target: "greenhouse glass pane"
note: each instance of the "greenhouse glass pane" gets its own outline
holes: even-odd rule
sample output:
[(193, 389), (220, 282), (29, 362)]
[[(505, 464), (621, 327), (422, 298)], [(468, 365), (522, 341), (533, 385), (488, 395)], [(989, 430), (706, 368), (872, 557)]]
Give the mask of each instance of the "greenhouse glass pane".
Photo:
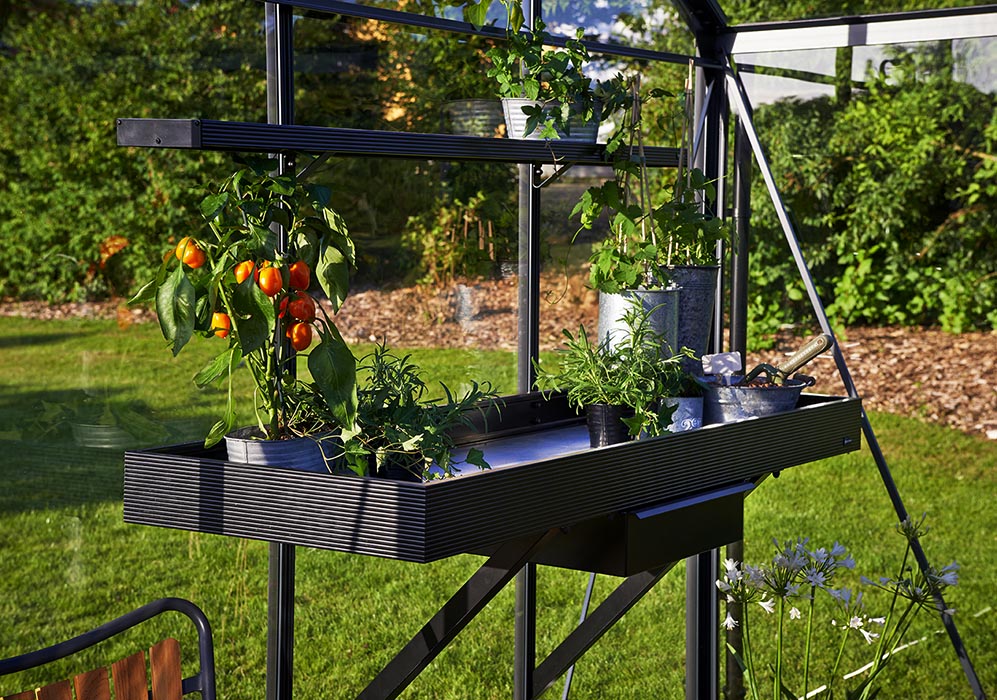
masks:
[(966, 83), (985, 93), (993, 94), (997, 85), (997, 73), (994, 68), (997, 51), (997, 38), (983, 38), (938, 42), (854, 47), (848, 48), (742, 54), (735, 56), (748, 94), (753, 104), (765, 104), (787, 99), (807, 100), (820, 96), (834, 96), (836, 84), (849, 85), (851, 90), (862, 91), (867, 81), (878, 79), (888, 80), (895, 71), (908, 69), (925, 74), (938, 71), (944, 65), (952, 81)]
[(670, 0), (586, 0), (579, 2), (572, 0), (543, 0), (543, 16), (550, 32), (573, 37), (576, 28), (584, 27), (586, 39), (626, 46), (685, 52), (691, 51), (692, 36)]
[(986, 4), (972, 0), (954, 0), (950, 2), (919, 2), (915, 0), (850, 0), (836, 3), (792, 2), (747, 2), (729, 1), (720, 3), (731, 25), (760, 22), (773, 22), (827, 18), (843, 16), (869, 15), (932, 9), (939, 7), (966, 7), (981, 6)]
[[(490, 64), (484, 53), (494, 42), (483, 38), (341, 16), (334, 19), (303, 18), (295, 22), (295, 51), (296, 123), (311, 125), (431, 133), (450, 131), (453, 118), (451, 102), (455, 100), (491, 99), (496, 96), (495, 82), (485, 75)], [(500, 108), (492, 106), (493, 114)]]

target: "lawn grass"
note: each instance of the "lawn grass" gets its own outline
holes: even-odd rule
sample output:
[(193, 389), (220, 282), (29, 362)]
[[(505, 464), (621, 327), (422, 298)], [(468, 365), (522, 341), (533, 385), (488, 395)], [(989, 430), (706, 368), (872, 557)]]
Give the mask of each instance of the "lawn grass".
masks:
[[(86, 389), (111, 403), (150, 413), (161, 432), (146, 439), (195, 439), (214, 420), (221, 392), (193, 390), (189, 376), (219, 348), (211, 342), (195, 342), (178, 360), (170, 359), (156, 328), (148, 325), (119, 330), (112, 322), (0, 320), (0, 357), (6, 373), (0, 388), (0, 477), (5, 488), (0, 496), (0, 629), (0, 657), (50, 643), (160, 596), (180, 595), (203, 606), (215, 628), (220, 697), (249, 700), (264, 694), (267, 547), (265, 543), (125, 524), (121, 512), (121, 452), (75, 447), (62, 424), (53, 423), (41, 404), (65, 404)], [(354, 697), (483, 560), (469, 555), (418, 566), (389, 560), (297, 548), (295, 696), (309, 698)], [(923, 542), (930, 560), (940, 566), (957, 559), (962, 566), (960, 585), (949, 595), (963, 639), (988, 692), (997, 689), (997, 618), (991, 610), (997, 577), (990, 568), (997, 557), (997, 511), (992, 504), (997, 478), (997, 450), (993, 443), (911, 419), (875, 414), (872, 420), (909, 511), (928, 512), (932, 530)], [(892, 533), (895, 517), (875, 465), (866, 449), (856, 453), (792, 469), (765, 481), (746, 502), (746, 559), (756, 563), (771, 557), (771, 540), (809, 536), (815, 544), (845, 543), (859, 564), (853, 578), (890, 574), (903, 550), (900, 538)], [(684, 698), (684, 582), (681, 564), (588, 653), (577, 668), (573, 698)], [(513, 591), (510, 585), (413, 684), (403, 698), (508, 698), (512, 695)], [(971, 698), (954, 653), (935, 616), (923, 616), (912, 636), (927, 640), (897, 655), (887, 671), (889, 683), (881, 698)], [(544, 567), (540, 568), (538, 654), (541, 659), (576, 623), (587, 574)], [(500, 391), (513, 392), (515, 364), (509, 352), (417, 350), (412, 353), (430, 377), (457, 387), (472, 379), (491, 378)], [(853, 669), (869, 660), (869, 648), (852, 643), (844, 667)], [(126, 639), (143, 644), (170, 625), (164, 621)], [(818, 668), (829, 660), (826, 626), (819, 634)], [(0, 688), (21, 690), (41, 677), (25, 674)], [(595, 598), (604, 597), (619, 579), (599, 577)], [(870, 614), (881, 606), (870, 593)], [(124, 642), (107, 645), (124, 653)], [(239, 391), (250, 391), (244, 376)], [(792, 674), (800, 659), (789, 661)]]

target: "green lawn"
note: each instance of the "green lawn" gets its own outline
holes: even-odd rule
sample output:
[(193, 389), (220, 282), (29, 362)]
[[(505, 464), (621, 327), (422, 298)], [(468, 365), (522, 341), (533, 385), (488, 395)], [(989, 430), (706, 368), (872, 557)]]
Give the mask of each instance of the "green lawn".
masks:
[[(6, 371), (0, 387), (0, 477), (5, 488), (0, 496), (0, 657), (50, 643), (159, 596), (189, 597), (203, 607), (214, 625), (221, 698), (261, 698), (264, 688), (267, 544), (125, 524), (121, 519), (121, 450), (82, 449), (73, 444), (61, 406), (93, 404), (152, 419), (135, 426), (147, 443), (193, 439), (213, 421), (221, 392), (193, 390), (189, 376), (218, 349), (210, 341), (195, 342), (178, 360), (170, 359), (154, 326), (137, 326), (121, 331), (112, 322), (0, 320), (0, 358)], [(466, 556), (420, 565), (299, 548), (296, 603), (295, 694), (304, 698), (352, 698), (481, 562), (479, 557)], [(876, 414), (872, 420), (910, 512), (928, 512), (932, 530), (923, 541), (929, 557), (938, 566), (959, 560), (961, 583), (948, 597), (965, 643), (988, 692), (997, 689), (997, 615), (992, 611), (997, 555), (997, 509), (993, 505), (997, 475), (997, 445), (914, 420)], [(895, 518), (874, 463), (865, 451), (793, 469), (767, 481), (746, 501), (746, 541), (749, 562), (770, 558), (772, 540), (809, 536), (815, 544), (845, 543), (859, 564), (852, 578), (890, 574), (902, 552), (900, 538), (892, 533)], [(578, 664), (572, 698), (683, 698), (684, 580), (680, 565)], [(505, 590), (413, 684), (404, 698), (507, 698), (511, 696), (513, 590)], [(881, 698), (956, 698), (972, 696), (937, 617), (924, 615), (911, 636), (925, 641), (899, 654), (886, 672), (890, 681)], [(587, 574), (541, 567), (539, 601), (539, 653), (542, 658), (576, 623)], [(492, 378), (503, 392), (514, 390), (514, 361), (507, 352), (422, 350), (413, 352), (430, 377), (457, 386), (470, 379)], [(853, 669), (870, 660), (870, 649), (853, 642), (842, 667)], [(0, 686), (15, 691), (31, 685), (39, 676), (26, 676)], [(603, 597), (617, 580), (601, 576), (595, 592)], [(134, 637), (144, 644), (166, 626), (159, 625)], [(877, 613), (885, 602), (869, 594), (869, 613)], [(833, 652), (824, 643), (817, 654), (825, 662)]]

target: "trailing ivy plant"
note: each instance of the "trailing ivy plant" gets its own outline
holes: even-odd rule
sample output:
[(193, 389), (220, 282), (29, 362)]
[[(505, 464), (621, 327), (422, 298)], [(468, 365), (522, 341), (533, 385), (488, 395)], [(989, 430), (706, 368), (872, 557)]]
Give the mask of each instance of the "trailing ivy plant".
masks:
[(505, 3), (508, 13), (506, 42), (491, 49), (485, 53), (492, 63), (487, 75), (496, 81), (498, 96), (508, 98), (523, 98), (536, 102), (521, 108), (527, 117), (524, 135), (533, 134), (539, 127), (542, 138), (559, 138), (560, 133), (569, 134), (572, 116), (587, 123), (596, 117), (593, 83), (584, 73), (584, 66), (591, 58), (582, 40), (585, 30), (578, 28), (574, 39), (565, 40), (563, 47), (556, 48), (550, 45), (551, 35), (547, 33), (545, 23), (537, 18), (532, 28), (522, 31), (522, 11), (519, 2)]

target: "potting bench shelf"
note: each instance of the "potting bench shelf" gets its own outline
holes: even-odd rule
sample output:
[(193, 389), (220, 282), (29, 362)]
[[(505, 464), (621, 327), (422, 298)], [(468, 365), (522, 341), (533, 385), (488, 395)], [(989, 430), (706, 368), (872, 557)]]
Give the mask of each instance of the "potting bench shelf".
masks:
[[(265, 153), (301, 153), (390, 158), (410, 158), (455, 161), (492, 161), (514, 163), (605, 165), (604, 145), (555, 140), (550, 141), (479, 137), (447, 134), (402, 132), (301, 125), (284, 125), (197, 119), (160, 119), (122, 118), (117, 120), (117, 142), (119, 146), (233, 151)], [(679, 148), (647, 147), (644, 152), (649, 165), (656, 167), (678, 167), (680, 155)]]
[[(504, 542), (556, 528), (576, 527), (602, 519), (633, 518), (633, 525), (665, 515), (673, 535), (681, 535), (684, 529), (706, 526), (696, 505), (736, 495), (737, 533), (725, 527), (707, 542), (695, 540), (677, 549), (658, 537), (659, 549), (651, 559), (593, 566), (593, 558), (553, 554), (545, 563), (606, 572), (640, 570), (735, 540), (740, 534), (741, 493), (768, 473), (859, 449), (861, 400), (804, 394), (798, 409), (784, 413), (595, 449), (587, 448), (587, 432), (580, 419), (567, 417), (566, 406), (549, 405), (532, 394), (514, 398), (501, 410), (502, 420), (489, 422), (490, 430), (464, 437), (493, 457), (494, 468), (421, 484), (226, 462), (223, 449), (205, 451), (200, 443), (125, 453), (124, 518), (129, 522), (293, 544), (423, 563), (462, 553), (489, 554)], [(641, 537), (663, 534), (644, 524)], [(625, 526), (619, 533), (624, 540), (638, 531)], [(592, 544), (608, 530), (594, 527)]]

